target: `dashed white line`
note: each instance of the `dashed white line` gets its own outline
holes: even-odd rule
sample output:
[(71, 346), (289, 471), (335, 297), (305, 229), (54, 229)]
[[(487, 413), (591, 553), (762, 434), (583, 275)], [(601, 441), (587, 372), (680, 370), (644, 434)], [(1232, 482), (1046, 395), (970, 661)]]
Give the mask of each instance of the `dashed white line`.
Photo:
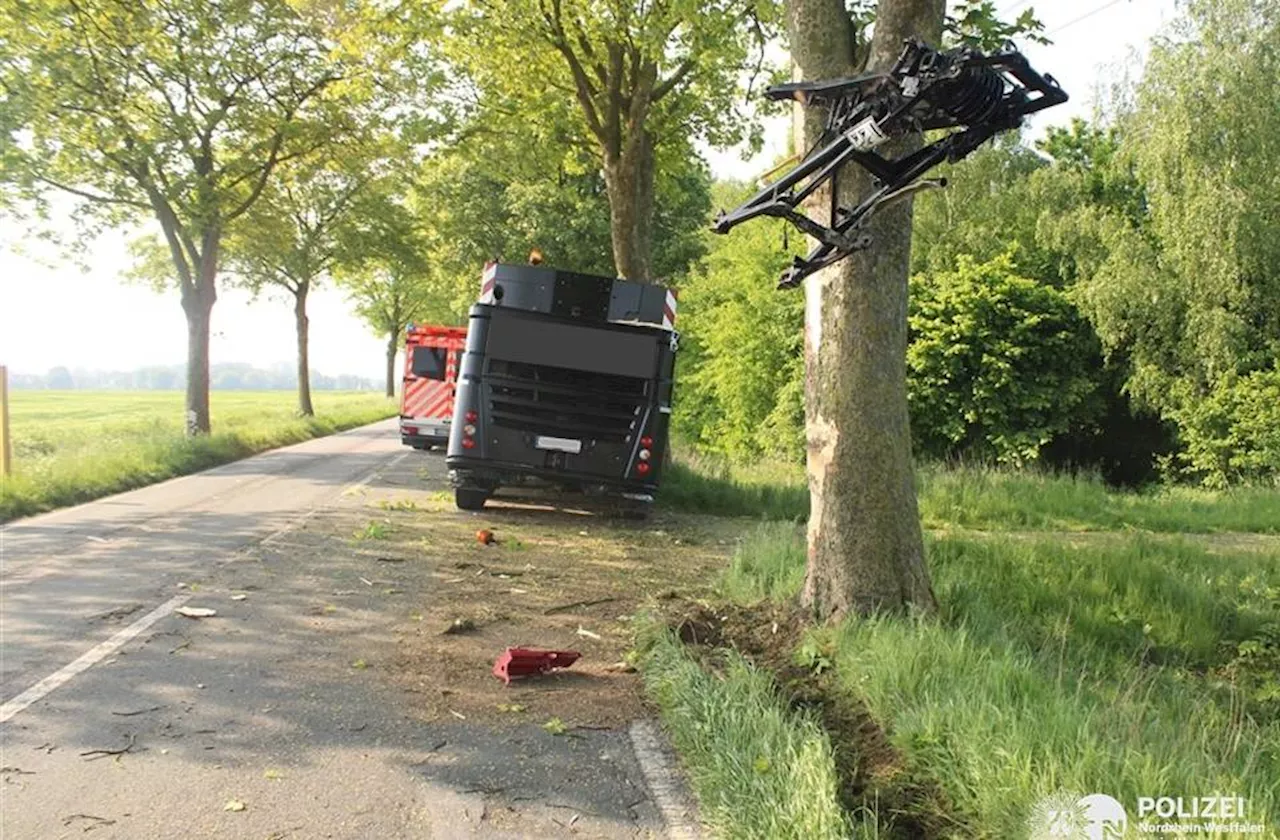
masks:
[(660, 736), (654, 723), (646, 720), (637, 720), (629, 727), (629, 734), (633, 749), (650, 793), (664, 821), (669, 840), (698, 840), (701, 835), (696, 824), (690, 818), (692, 809), (677, 775), (660, 743)]
[(174, 597), (91, 649), (67, 665), (37, 683), (0, 706), (0, 723), (4, 723), (29, 706), (43, 698), (79, 674), (113, 653), (191, 598), (190, 594), (182, 594)]

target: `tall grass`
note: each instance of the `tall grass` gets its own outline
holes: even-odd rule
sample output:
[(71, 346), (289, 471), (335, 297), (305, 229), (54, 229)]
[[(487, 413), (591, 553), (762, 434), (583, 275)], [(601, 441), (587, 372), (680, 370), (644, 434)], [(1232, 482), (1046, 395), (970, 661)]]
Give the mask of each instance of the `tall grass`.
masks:
[[(1095, 477), (977, 467), (929, 465), (917, 471), (920, 513), (924, 527), (934, 529), (953, 527), (990, 530), (1140, 530), (1181, 533), (1235, 532), (1280, 533), (1280, 487), (1259, 487), (1214, 491), (1199, 487), (1163, 486), (1137, 492), (1112, 489)], [(772, 461), (740, 466), (716, 459), (680, 456), (667, 467), (658, 501), (676, 510), (787, 521), (808, 517), (808, 490), (802, 465)]]
[(15, 474), (0, 481), (0, 521), (89, 500), (235, 460), (265, 450), (369, 423), (395, 414), (396, 406), (380, 395), (365, 393), (315, 393), (316, 417), (297, 417), (293, 392), (214, 392), (211, 399), (213, 435), (187, 439), (183, 430), (183, 394), (176, 392), (65, 392), (17, 391), (10, 393)]
[(1110, 489), (1097, 478), (977, 467), (930, 467), (918, 471), (920, 511), (925, 528), (954, 526), (996, 530), (1104, 530), (1139, 529), (1160, 532), (1198, 533), (1226, 531), (1280, 534), (1280, 487), (1244, 487), (1223, 491), (1187, 486), (1160, 486), (1139, 492)]
[[(939, 785), (966, 826), (964, 837), (1005, 838), (1026, 836), (1028, 816), (1037, 802), (1059, 791), (1109, 794), (1128, 806), (1133, 817), (1138, 796), (1199, 796), (1227, 792), (1248, 798), (1248, 822), (1280, 825), (1280, 577), (1280, 555), (1211, 552), (1180, 538), (1134, 535), (1078, 547), (1052, 538), (975, 540), (950, 535), (929, 540), (929, 558), (942, 611), (936, 619), (857, 618), (817, 637), (833, 661), (840, 688), (865, 703), (903, 757), (902, 778), (879, 780), (890, 787), (925, 778)], [(795, 532), (758, 530), (726, 574), (726, 591), (741, 599), (792, 597), (798, 589), (803, 558)]]
[(712, 676), (689, 657), (669, 631), (651, 627), (642, 633), (643, 671), (646, 687), (661, 709), (663, 720), (684, 761), (701, 807), (701, 818), (719, 837), (776, 840), (849, 837), (850, 827), (836, 800), (836, 779), (830, 741), (814, 719), (789, 710), (778, 695), (770, 679), (735, 654), (729, 654), (721, 677)]

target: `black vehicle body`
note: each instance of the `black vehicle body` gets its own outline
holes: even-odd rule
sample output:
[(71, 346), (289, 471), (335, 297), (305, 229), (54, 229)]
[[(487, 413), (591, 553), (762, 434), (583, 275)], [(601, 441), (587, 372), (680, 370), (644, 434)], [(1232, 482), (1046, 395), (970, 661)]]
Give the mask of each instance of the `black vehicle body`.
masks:
[(537, 482), (572, 490), (650, 501), (659, 486), (667, 440), (677, 336), (670, 324), (675, 301), (666, 288), (539, 267), (491, 264), (486, 270), (481, 301), (471, 308), (446, 458), (459, 508), (476, 509), (499, 487)]

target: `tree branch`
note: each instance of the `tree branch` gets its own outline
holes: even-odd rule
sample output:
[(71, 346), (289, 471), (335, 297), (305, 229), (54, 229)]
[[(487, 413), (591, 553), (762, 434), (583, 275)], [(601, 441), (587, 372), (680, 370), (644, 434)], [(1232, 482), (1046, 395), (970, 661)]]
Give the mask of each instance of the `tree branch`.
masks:
[(692, 58), (686, 58), (677, 68), (670, 77), (659, 83), (653, 90), (650, 101), (656, 103), (669, 93), (685, 79), (695, 66)]

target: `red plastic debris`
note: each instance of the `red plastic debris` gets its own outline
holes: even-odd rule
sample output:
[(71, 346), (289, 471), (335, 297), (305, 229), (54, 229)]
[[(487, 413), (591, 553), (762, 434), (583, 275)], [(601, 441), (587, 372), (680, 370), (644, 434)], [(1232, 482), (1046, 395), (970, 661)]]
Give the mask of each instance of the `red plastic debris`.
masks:
[(523, 648), (507, 648), (494, 663), (493, 674), (509, 684), (512, 679), (540, 674), (556, 668), (568, 667), (580, 658), (580, 653), (576, 651), (558, 651)]

